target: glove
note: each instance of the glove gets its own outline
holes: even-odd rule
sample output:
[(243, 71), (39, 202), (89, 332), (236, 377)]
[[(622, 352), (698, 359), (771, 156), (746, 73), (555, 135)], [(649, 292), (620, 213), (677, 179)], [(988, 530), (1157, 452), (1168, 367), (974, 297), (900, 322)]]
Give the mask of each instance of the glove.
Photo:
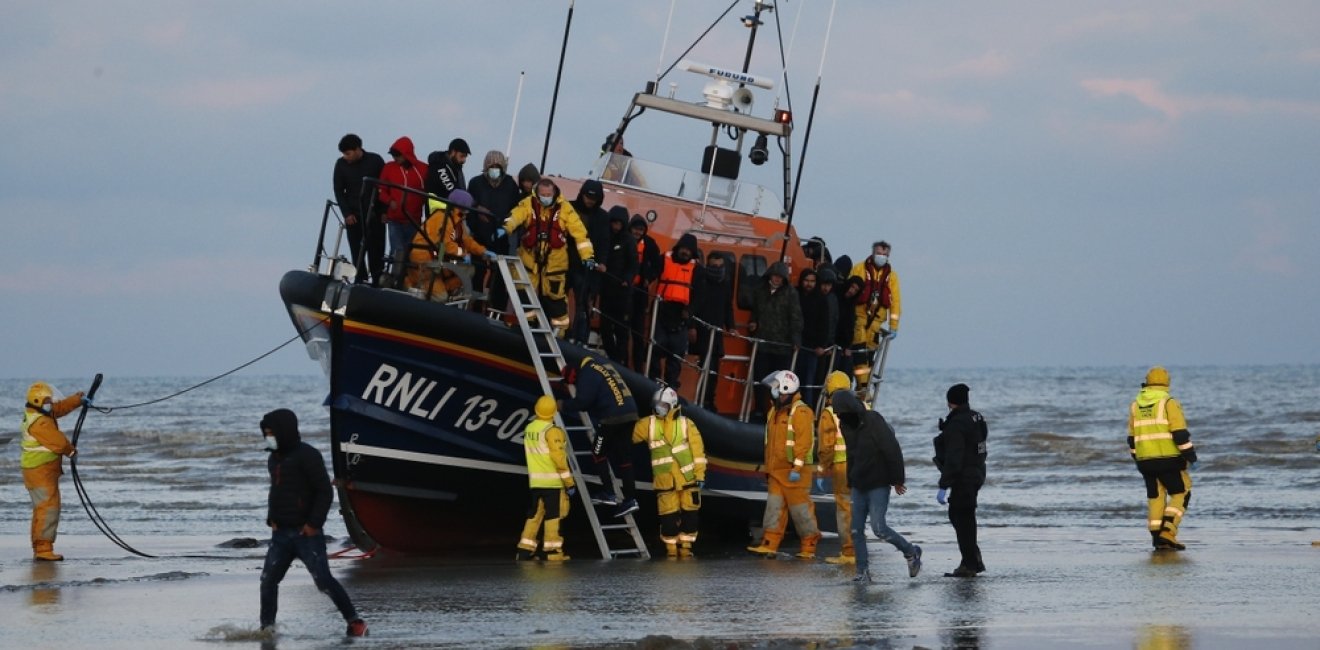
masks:
[(571, 486), (567, 488), (567, 496), (571, 497), (575, 496), (577, 492), (576, 486)]
[(471, 262), (471, 255), (469, 254), (465, 254), (462, 259), (462, 263), (466, 264), (470, 264)]
[(496, 260), (498, 256), (494, 251), (488, 250), (483, 254), (483, 258), (488, 261), (492, 261), (492, 262)]
[(494, 238), (498, 239), (505, 236), (506, 232), (504, 228), (500, 227), (495, 231)]
[(818, 478), (814, 481), (818, 492), (822, 493), (826, 492), (825, 482), (824, 478)]
[(698, 480), (695, 485), (697, 489), (699, 491), (704, 488), (705, 482), (704, 480)]
[(1188, 470), (1196, 470), (1198, 463), (1197, 461), (1193, 461), (1189, 463), (1188, 464)]
[[(93, 406), (93, 400), (85, 395), (80, 398), (80, 405), (84, 407), (89, 407)], [(1318, 448), (1320, 450), (1320, 442), (1317, 442)]]
[(948, 488), (939, 488), (937, 492), (936, 498), (937, 502), (941, 505), (947, 505), (948, 501), (947, 497), (948, 493)]
[(898, 332), (895, 330), (890, 330), (888, 334), (888, 337), (891, 341), (897, 338)]
[(583, 262), (584, 267), (588, 271), (593, 271), (597, 268), (598, 264), (594, 259), (588, 259)]
[(796, 482), (800, 480), (801, 475), (798, 470), (791, 470), (788, 476), (790, 482)]

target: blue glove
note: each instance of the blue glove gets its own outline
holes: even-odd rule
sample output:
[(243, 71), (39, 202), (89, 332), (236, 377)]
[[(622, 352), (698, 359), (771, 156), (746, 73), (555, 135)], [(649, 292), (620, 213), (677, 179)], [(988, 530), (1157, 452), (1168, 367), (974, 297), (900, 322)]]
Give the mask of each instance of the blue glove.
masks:
[(567, 495), (570, 497), (576, 496), (577, 490), (576, 486), (572, 486), (568, 488), (567, 489)]
[(947, 505), (948, 501), (947, 497), (948, 493), (948, 488), (939, 488), (937, 492), (936, 498), (937, 502), (941, 505)]
[(483, 258), (488, 261), (492, 261), (492, 262), (496, 260), (498, 256), (494, 251), (488, 250), (483, 253)]
[(1193, 461), (1189, 463), (1188, 464), (1188, 470), (1194, 470), (1196, 469), (1198, 464), (1197, 461)]
[(821, 493), (826, 493), (825, 478), (817, 478), (815, 481), (816, 489)]
[(588, 259), (583, 261), (583, 264), (586, 270), (593, 271), (597, 268), (598, 264), (594, 259)]
[(890, 330), (888, 337), (889, 337), (891, 341), (897, 338), (898, 332), (895, 330)]
[[(80, 405), (86, 407), (92, 407), (93, 403), (92, 399), (86, 396), (82, 396), (80, 399)], [(1317, 443), (1317, 448), (1320, 449), (1320, 442)]]
[(497, 239), (505, 236), (506, 232), (504, 228), (500, 227), (495, 231), (494, 238)]
[(788, 476), (790, 482), (796, 482), (800, 480), (801, 475), (799, 471), (795, 470), (791, 470)]
[(696, 487), (699, 491), (700, 490), (704, 488), (705, 482), (704, 480), (700, 480), (696, 482)]

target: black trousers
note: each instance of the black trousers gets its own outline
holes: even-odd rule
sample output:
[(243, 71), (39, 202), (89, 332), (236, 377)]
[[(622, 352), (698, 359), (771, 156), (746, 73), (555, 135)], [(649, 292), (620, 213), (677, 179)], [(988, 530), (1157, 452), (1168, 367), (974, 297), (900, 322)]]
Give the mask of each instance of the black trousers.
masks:
[(379, 283), (379, 277), (383, 271), (386, 239), (386, 229), (377, 213), (365, 218), (359, 217), (356, 224), (346, 226), (346, 233), (352, 257), (352, 262), (357, 269), (356, 282), (360, 284), (370, 282)]
[(631, 462), (632, 440), (632, 433), (636, 420), (599, 425), (597, 433), (604, 439), (601, 454), (593, 457), (597, 474), (605, 487), (606, 492), (613, 494), (608, 469), (612, 465), (616, 476), (620, 480), (624, 499), (635, 499), (635, 473)]
[(949, 497), (949, 520), (955, 531), (961, 557), (961, 566), (979, 572), (985, 570), (977, 540), (976, 501), (979, 488), (973, 488), (954, 486)]
[(626, 366), (628, 361), (629, 329), (630, 324), (629, 314), (631, 310), (631, 293), (625, 288), (610, 287), (601, 291), (601, 316), (600, 331), (604, 350), (611, 360)]

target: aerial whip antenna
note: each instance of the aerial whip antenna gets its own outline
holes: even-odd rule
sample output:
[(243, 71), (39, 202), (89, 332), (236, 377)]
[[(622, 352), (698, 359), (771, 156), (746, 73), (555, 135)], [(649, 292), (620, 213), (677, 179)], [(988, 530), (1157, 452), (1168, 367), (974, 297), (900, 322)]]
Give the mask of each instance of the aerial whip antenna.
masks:
[(525, 71), (520, 71), (509, 136), (505, 151), (506, 158), (512, 159), (512, 147), (518, 114), (525, 75)]
[(829, 18), (819, 66), (818, 74), (808, 115), (808, 120), (804, 136), (802, 151), (799, 158), (797, 174), (794, 183), (793, 191), (787, 211), (788, 215), (785, 230), (785, 237), (781, 246), (781, 260), (786, 253), (788, 240), (787, 239), (792, 223), (799, 192), (811, 132), (821, 84), (828, 45), (837, 4), (837, 0), (833, 0)]
[(556, 106), (562, 77), (562, 73), (574, 10), (574, 0), (570, 0), (559, 62), (552, 99), (552, 103), (541, 160), (540, 171), (544, 174)]

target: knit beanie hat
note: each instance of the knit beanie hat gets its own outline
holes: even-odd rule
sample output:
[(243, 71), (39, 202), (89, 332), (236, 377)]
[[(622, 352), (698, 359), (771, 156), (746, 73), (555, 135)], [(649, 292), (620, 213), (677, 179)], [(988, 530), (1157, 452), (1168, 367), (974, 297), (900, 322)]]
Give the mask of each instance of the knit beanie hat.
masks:
[(497, 150), (491, 150), (486, 153), (483, 163), (483, 169), (488, 169), (497, 166), (503, 169), (507, 170), (507, 159), (503, 153)]

